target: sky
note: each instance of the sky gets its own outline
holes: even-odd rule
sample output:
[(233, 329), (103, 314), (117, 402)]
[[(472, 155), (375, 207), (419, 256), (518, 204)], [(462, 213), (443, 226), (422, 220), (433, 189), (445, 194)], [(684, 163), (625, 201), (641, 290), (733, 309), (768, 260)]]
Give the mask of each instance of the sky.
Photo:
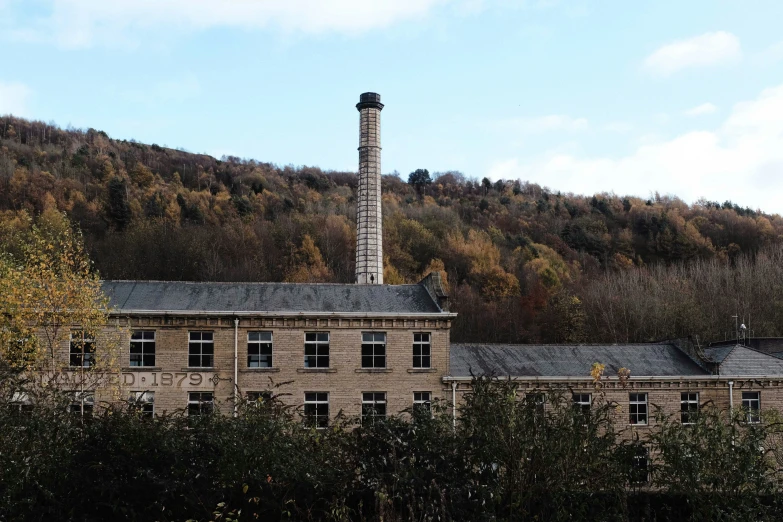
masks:
[(357, 171), (358, 113), (355, 108), (361, 92), (380, 92), (385, 107), (382, 113), (383, 172), (406, 175), (419, 167), (433, 172), (458, 170), (470, 178), (523, 179), (557, 191), (588, 195), (604, 192), (648, 198), (657, 191), (692, 203), (702, 198), (783, 214), (783, 4), (778, 0), (110, 0), (0, 0), (0, 112), (75, 127), (100, 129), (117, 139), (131, 139), (220, 157), (230, 155), (280, 164)]

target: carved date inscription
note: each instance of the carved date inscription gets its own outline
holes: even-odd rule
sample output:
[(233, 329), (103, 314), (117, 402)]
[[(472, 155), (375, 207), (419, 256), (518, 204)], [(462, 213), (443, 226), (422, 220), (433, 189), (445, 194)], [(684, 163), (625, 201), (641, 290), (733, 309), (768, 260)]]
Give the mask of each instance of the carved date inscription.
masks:
[(130, 386), (165, 387), (202, 387), (206, 386), (213, 387), (206, 374), (194, 372), (122, 372), (123, 385)]

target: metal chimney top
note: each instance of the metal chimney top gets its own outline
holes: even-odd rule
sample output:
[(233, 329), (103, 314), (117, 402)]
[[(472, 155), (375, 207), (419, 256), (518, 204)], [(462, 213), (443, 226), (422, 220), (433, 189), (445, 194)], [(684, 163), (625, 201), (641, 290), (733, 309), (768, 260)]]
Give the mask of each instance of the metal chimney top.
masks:
[(360, 95), (360, 102), (356, 106), (357, 110), (360, 110), (364, 108), (376, 108), (382, 111), (384, 105), (380, 102), (381, 98), (380, 94), (375, 93), (371, 92), (367, 92)]

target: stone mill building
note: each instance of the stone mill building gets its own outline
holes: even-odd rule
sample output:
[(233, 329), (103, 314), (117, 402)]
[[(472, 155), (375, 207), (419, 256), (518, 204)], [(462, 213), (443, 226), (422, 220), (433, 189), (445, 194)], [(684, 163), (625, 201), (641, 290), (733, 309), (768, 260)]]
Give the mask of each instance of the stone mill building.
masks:
[[(435, 272), (416, 284), (383, 285), (381, 177), (381, 96), (375, 93), (363, 93), (357, 106), (360, 116), (355, 284), (219, 283), (132, 281), (104, 281), (103, 288), (110, 300), (112, 320), (126, 332), (121, 340), (121, 381), (124, 392), (144, 403), (147, 414), (183, 409), (193, 416), (217, 408), (229, 414), (238, 401), (263, 399), (278, 383), (287, 382), (282, 399), (299, 407), (308, 422), (324, 428), (338, 412), (367, 419), (397, 413), (418, 404), (426, 407), (436, 398), (454, 406), (469, 391), (474, 374), (517, 380), (521, 395), (559, 387), (572, 395), (575, 407), (590, 408), (596, 391), (589, 375), (592, 363), (606, 364), (603, 392), (619, 405), (618, 420), (643, 430), (654, 422), (650, 413), (656, 404), (686, 421), (707, 399), (727, 408), (746, 407), (753, 423), (760, 408), (782, 407), (783, 360), (750, 347), (728, 346), (701, 349), (682, 342), (627, 345), (561, 346), (450, 344), (450, 327), (457, 314), (449, 311), (449, 300), (439, 275)], [(73, 374), (90, 361), (73, 353), (74, 344), (63, 343), (60, 357)], [(616, 373), (623, 368), (631, 369), (630, 377), (621, 380)]]

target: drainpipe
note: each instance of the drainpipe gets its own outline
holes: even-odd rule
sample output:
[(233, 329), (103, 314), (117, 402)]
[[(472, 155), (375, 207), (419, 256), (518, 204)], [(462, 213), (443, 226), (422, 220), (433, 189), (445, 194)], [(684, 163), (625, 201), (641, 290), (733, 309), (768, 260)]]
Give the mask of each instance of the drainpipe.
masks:
[(453, 428), (456, 432), (456, 393), (457, 383), (458, 382), (454, 381), (450, 384), (452, 384), (452, 406), (453, 424)]
[(729, 387), (729, 391), (730, 409), (730, 415), (733, 415), (733, 409), (734, 405), (733, 396), (733, 381), (728, 381), (727, 383)]
[(234, 322), (235, 326), (234, 335), (234, 375), (233, 379), (234, 387), (234, 407), (233, 416), (237, 417), (238, 397), (238, 329), (239, 319), (235, 317)]

